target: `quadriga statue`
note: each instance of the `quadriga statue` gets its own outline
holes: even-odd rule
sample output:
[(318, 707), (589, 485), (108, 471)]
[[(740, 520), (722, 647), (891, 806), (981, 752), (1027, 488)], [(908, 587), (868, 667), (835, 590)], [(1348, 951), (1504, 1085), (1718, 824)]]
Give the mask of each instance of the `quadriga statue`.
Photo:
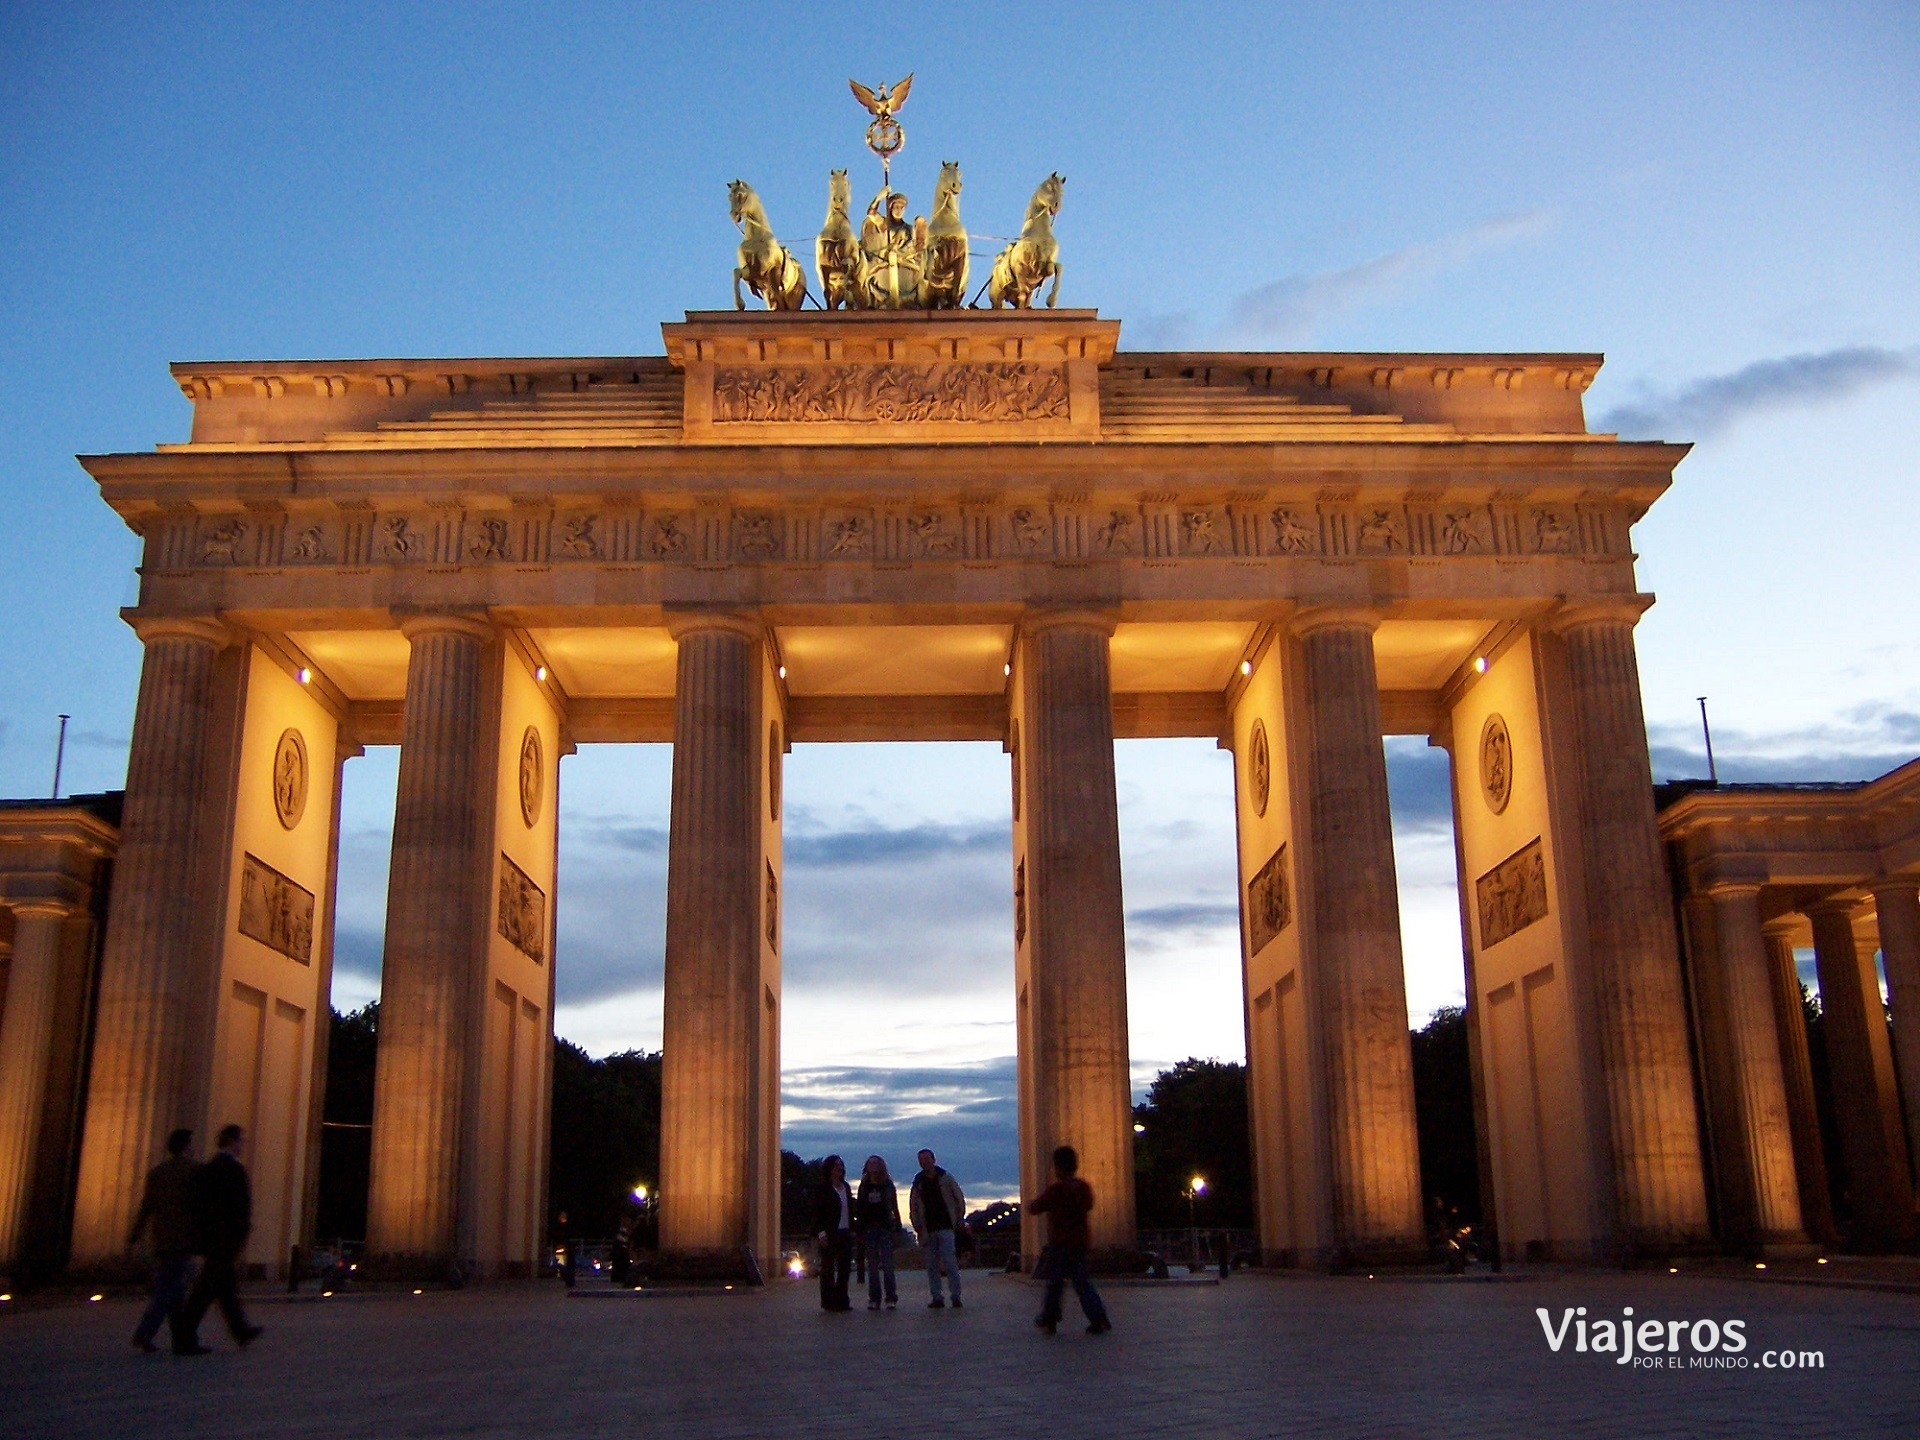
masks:
[(741, 228), (743, 237), (733, 275), (735, 310), (745, 309), (741, 281), (772, 310), (798, 310), (807, 293), (804, 270), (772, 233), (759, 197), (746, 182), (736, 179), (729, 186), (731, 219)]

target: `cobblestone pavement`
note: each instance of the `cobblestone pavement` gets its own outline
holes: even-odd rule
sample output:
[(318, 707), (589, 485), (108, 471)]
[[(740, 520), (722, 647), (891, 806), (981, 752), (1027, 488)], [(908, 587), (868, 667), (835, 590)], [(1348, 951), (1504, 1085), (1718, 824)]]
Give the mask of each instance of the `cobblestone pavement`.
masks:
[[(139, 1308), (133, 1298), (9, 1307), (0, 1317), (0, 1434), (10, 1437), (327, 1436), (787, 1437), (859, 1428), (947, 1437), (1552, 1436), (1920, 1436), (1920, 1299), (1914, 1295), (1598, 1271), (1483, 1282), (1237, 1276), (1224, 1286), (1109, 1287), (1115, 1332), (1088, 1338), (1069, 1297), (1069, 1323), (1051, 1340), (1030, 1326), (1038, 1295), (1022, 1280), (970, 1274), (965, 1311), (927, 1311), (919, 1276), (904, 1276), (898, 1313), (822, 1315), (811, 1284), (783, 1282), (766, 1292), (697, 1297), (567, 1299), (554, 1285), (252, 1304), (266, 1337), (236, 1353), (211, 1315), (204, 1332), (218, 1353), (194, 1360), (136, 1354), (127, 1340)], [(1586, 1305), (1589, 1322), (1634, 1307), (1635, 1320), (1745, 1320), (1745, 1368), (1645, 1370), (1548, 1344), (1534, 1310)], [(1779, 1350), (1823, 1352), (1824, 1369), (1766, 1369), (1761, 1357)]]

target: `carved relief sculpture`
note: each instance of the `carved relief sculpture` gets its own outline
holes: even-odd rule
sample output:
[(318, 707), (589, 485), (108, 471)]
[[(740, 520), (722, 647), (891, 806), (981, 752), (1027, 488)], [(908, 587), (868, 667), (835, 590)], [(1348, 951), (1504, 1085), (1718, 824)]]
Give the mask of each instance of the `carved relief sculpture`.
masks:
[(1135, 520), (1133, 516), (1122, 510), (1111, 510), (1107, 519), (1095, 530), (1095, 544), (1102, 552), (1110, 554), (1131, 555), (1134, 549), (1133, 535)]
[(651, 553), (658, 558), (686, 558), (690, 552), (690, 537), (682, 527), (679, 517), (667, 515), (654, 518), (649, 548)]
[(1549, 911), (1541, 840), (1537, 837), (1477, 880), (1476, 893), (1482, 949), (1488, 949), (1544, 918)]
[(1405, 545), (1400, 533), (1399, 520), (1389, 508), (1375, 508), (1361, 518), (1356, 529), (1356, 550), (1363, 554), (1387, 554), (1404, 550)]
[(739, 516), (736, 545), (739, 553), (743, 558), (758, 559), (771, 558), (779, 553), (781, 547), (774, 516), (763, 513), (753, 513)]
[(1249, 741), (1248, 774), (1250, 795), (1256, 816), (1264, 816), (1269, 802), (1271, 779), (1271, 759), (1267, 733), (1262, 720), (1255, 719)]
[(1442, 523), (1441, 544), (1447, 554), (1483, 553), (1491, 549), (1487, 518), (1474, 510), (1448, 511)]
[(1291, 508), (1281, 507), (1274, 510), (1271, 517), (1275, 532), (1276, 549), (1283, 554), (1301, 554), (1310, 552), (1316, 548), (1315, 529), (1310, 523), (1313, 518)]
[(1534, 520), (1536, 553), (1557, 554), (1572, 553), (1576, 548), (1574, 529), (1556, 512), (1551, 510), (1543, 510), (1536, 513)]
[(1283, 842), (1248, 884), (1247, 917), (1250, 955), (1257, 955), (1288, 926), (1291, 919), (1291, 901), (1286, 858), (1287, 845)]
[(478, 521), (475, 535), (469, 544), (468, 550), (470, 557), (476, 560), (503, 560), (508, 558), (509, 524), (504, 518), (490, 517)]
[(1014, 541), (1017, 549), (1026, 554), (1037, 554), (1045, 549), (1050, 538), (1050, 526), (1046, 517), (1030, 508), (1023, 507), (1012, 510), (1010, 518)]
[(520, 752), (518, 784), (520, 808), (524, 823), (531, 830), (539, 818), (544, 786), (543, 746), (537, 726), (526, 727)]
[(324, 530), (321, 525), (315, 524), (302, 528), (289, 551), (291, 558), (304, 561), (324, 561), (330, 558), (327, 549)]
[(832, 556), (867, 557), (873, 553), (873, 532), (871, 524), (865, 516), (854, 515), (834, 522), (832, 529), (833, 537), (827, 553)]
[(425, 544), (424, 538), (411, 528), (410, 520), (404, 516), (392, 516), (380, 523), (379, 549), (382, 556), (387, 558), (408, 559), (421, 551)]
[(1512, 743), (1505, 721), (1499, 713), (1490, 714), (1483, 726), (1479, 748), (1480, 778), (1484, 797), (1491, 811), (1496, 814), (1503, 813), (1509, 803), (1512, 783)]
[(239, 546), (245, 538), (247, 527), (245, 522), (238, 518), (231, 518), (211, 527), (204, 535), (200, 559), (202, 563), (237, 563)]
[(238, 926), (240, 933), (303, 965), (311, 963), (315, 896), (309, 891), (250, 853), (243, 855), (242, 890)]
[(1185, 541), (1185, 552), (1192, 554), (1213, 554), (1221, 549), (1215, 526), (1215, 517), (1211, 512), (1203, 510), (1192, 510), (1182, 513), (1182, 524)]
[(567, 554), (586, 559), (598, 558), (601, 552), (597, 529), (598, 515), (570, 517), (565, 523), (562, 544)]
[(773, 950), (778, 951), (779, 919), (779, 891), (778, 878), (769, 859), (765, 863), (765, 935), (768, 946)]
[(497, 909), (497, 933), (536, 963), (545, 963), (546, 897), (543, 890), (509, 857), (502, 852)]
[(1024, 858), (1016, 866), (1014, 897), (1014, 915), (1016, 947), (1024, 942), (1027, 920), (1027, 894), (1025, 864)]
[(282, 733), (277, 744), (272, 768), (272, 787), (276, 814), (284, 829), (293, 830), (303, 815), (308, 793), (308, 757), (303, 737), (297, 729), (289, 728)]
[(1064, 368), (1052, 365), (951, 363), (923, 365), (846, 364), (823, 367), (767, 366), (717, 369), (714, 376), (713, 419), (717, 423), (902, 423), (1066, 420), (1069, 416), (1068, 388)]
[(938, 513), (930, 512), (913, 516), (907, 524), (919, 543), (922, 554), (929, 556), (951, 556), (957, 552), (959, 537), (956, 533), (945, 528), (945, 522)]

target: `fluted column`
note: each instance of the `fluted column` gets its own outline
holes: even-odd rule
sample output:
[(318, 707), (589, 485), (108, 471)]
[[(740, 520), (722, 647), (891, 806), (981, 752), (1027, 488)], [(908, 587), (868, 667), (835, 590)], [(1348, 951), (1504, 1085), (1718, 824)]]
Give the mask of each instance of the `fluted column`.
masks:
[(1623, 1246), (1662, 1248), (1706, 1240), (1709, 1228), (1684, 997), (1668, 878), (1659, 842), (1633, 633), (1636, 611), (1597, 605), (1565, 612), (1557, 622), (1564, 641), (1576, 753), (1590, 982), (1608, 1110), (1618, 1239)]
[(0, 1018), (0, 1272), (17, 1273), (42, 1146), (48, 1069), (52, 1050), (63, 934), (75, 908), (62, 901), (16, 901), (12, 905), (16, 925), (12, 966), (7, 981), (4, 1016)]
[(666, 924), (660, 1195), (661, 1248), (670, 1266), (731, 1269), (750, 1242), (748, 1228), (762, 852), (757, 783), (762, 754), (756, 717), (763, 632), (758, 622), (742, 615), (704, 614), (670, 615), (668, 624), (678, 644)]
[(202, 823), (216, 655), (227, 640), (224, 626), (205, 620), (139, 621), (145, 648), (129, 761), (119, 847), (99, 977), (94, 1036), (73, 1228), (72, 1261), (78, 1266), (119, 1257), (148, 1169), (163, 1156), (165, 1136), (175, 1127), (198, 1125), (196, 1069), (205, 1067), (212, 965), (206, 916), (214, 901), (204, 875)]
[(1792, 919), (1768, 924), (1764, 930), (1772, 1004), (1780, 1054), (1803, 1225), (1810, 1238), (1826, 1244), (1836, 1238), (1824, 1150), (1813, 1081), (1804, 999), (1793, 946)]
[(1731, 1130), (1718, 1146), (1722, 1187), (1731, 1241), (1741, 1245), (1775, 1246), (1805, 1243), (1784, 1075), (1768, 970), (1768, 957), (1759, 904), (1760, 885), (1730, 883), (1714, 887), (1708, 894), (1713, 908), (1718, 1012), (1725, 1045), (1721, 1061), (1726, 1071), (1709, 1082), (1725, 1096), (1718, 1110)]
[(1874, 884), (1871, 888), (1874, 899), (1893, 1021), (1892, 1033), (1895, 1069), (1904, 1103), (1909, 1161), (1920, 1159), (1920, 899), (1913, 877)]
[(1019, 673), (1024, 713), (1025, 814), (1033, 1033), (1037, 1148), (1044, 1161), (1058, 1145), (1072, 1145), (1080, 1155), (1080, 1175), (1094, 1187), (1093, 1244), (1108, 1256), (1131, 1252), (1136, 1243), (1124, 927), (1108, 644), (1115, 622), (1099, 613), (1062, 612), (1031, 615), (1021, 624)]
[(480, 837), (491, 816), (493, 777), (484, 772), (483, 673), (492, 630), (484, 621), (460, 614), (410, 617), (400, 626), (411, 646), (404, 708), (382, 974), (368, 1214), (368, 1252), (385, 1264), (438, 1266), (456, 1255), (463, 1102), (477, 974), (485, 959), (482, 920), (488, 869), (479, 853)]
[(1904, 1242), (1914, 1233), (1913, 1194), (1885, 1014), (1872, 954), (1862, 952), (1854, 933), (1855, 904), (1840, 899), (1814, 905), (1806, 912), (1812, 921), (1830, 1075), (1856, 1243), (1875, 1248)]
[(1425, 1251), (1418, 1148), (1397, 887), (1373, 641), (1376, 618), (1365, 611), (1309, 610), (1296, 619), (1304, 690), (1300, 712), (1306, 761), (1312, 969), (1326, 1090), (1332, 1219), (1336, 1261)]

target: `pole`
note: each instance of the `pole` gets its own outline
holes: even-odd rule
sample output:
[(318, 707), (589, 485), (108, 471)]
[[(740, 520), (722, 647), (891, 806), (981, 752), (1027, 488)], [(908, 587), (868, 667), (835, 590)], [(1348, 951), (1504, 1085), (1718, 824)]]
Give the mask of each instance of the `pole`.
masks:
[(55, 766), (53, 777), (51, 798), (57, 800), (59, 796), (63, 764), (65, 739), (70, 715), (60, 714)]
[(1708, 761), (1710, 782), (1717, 784), (1717, 771), (1712, 744), (1707, 709), (1707, 697), (1701, 695), (1698, 699), (1700, 710), (1707, 757)]

